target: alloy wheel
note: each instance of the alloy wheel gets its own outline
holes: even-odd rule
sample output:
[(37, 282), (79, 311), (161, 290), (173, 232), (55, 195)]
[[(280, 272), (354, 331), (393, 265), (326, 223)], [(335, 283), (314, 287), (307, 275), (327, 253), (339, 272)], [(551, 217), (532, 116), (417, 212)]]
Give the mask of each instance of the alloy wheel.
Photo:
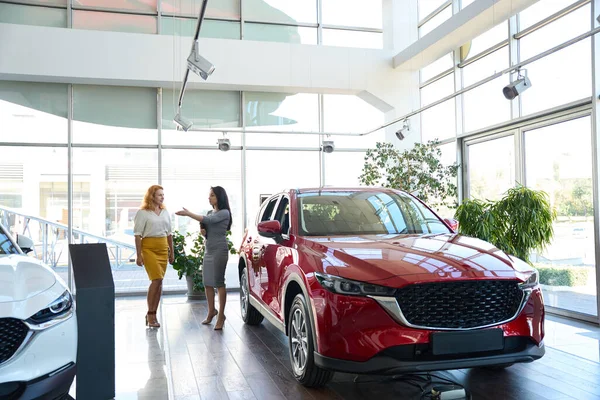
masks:
[(306, 367), (308, 355), (308, 339), (306, 321), (305, 316), (302, 310), (298, 308), (295, 308), (293, 316), (291, 330), (292, 360), (292, 364), (295, 373), (299, 376), (303, 374)]
[(242, 317), (245, 318), (247, 314), (248, 310), (249, 297), (248, 294), (248, 282), (246, 274), (244, 269), (241, 279), (240, 302)]

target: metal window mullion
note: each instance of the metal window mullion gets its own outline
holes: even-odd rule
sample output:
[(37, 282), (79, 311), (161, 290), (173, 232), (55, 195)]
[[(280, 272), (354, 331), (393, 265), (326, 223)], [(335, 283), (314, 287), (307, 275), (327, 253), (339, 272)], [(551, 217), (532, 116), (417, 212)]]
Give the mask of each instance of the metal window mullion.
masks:
[(291, 23), (275, 21), (257, 20), (245, 20), (246, 23), (269, 25), (288, 27), (299, 27), (316, 28), (318, 27), (316, 23)]
[(418, 28), (420, 28), (438, 15), (445, 10), (445, 9), (453, 4), (453, 0), (447, 0), (447, 1), (443, 3), (436, 9), (428, 15), (421, 20), (420, 20), (418, 24)]
[[(244, 13), (243, 9), (244, 9), (243, 3), (244, 5), (244, 0), (240, 0), (240, 10), (239, 8), (240, 16), (240, 40), (243, 40), (244, 38), (244, 28), (245, 22)], [(242, 93), (242, 99), (243, 97), (243, 91)], [(243, 127), (246, 125), (242, 125)]]
[(421, 83), (419, 88), (421, 89), (442, 79), (446, 77), (454, 72), (454, 67), (452, 67), (447, 70), (444, 71), (433, 77), (422, 83)]
[(246, 181), (247, 177), (246, 170), (246, 165), (247, 161), (246, 156), (246, 140), (245, 123), (246, 125), (244, 108), (245, 98), (245, 92), (240, 90), (240, 124), (242, 128), (241, 137), (241, 143), (242, 147), (241, 152), (241, 182), (242, 204), (242, 228), (244, 232), (247, 227), (247, 209), (246, 205), (248, 196), (247, 195), (247, 186)]
[(162, 185), (162, 170), (163, 166), (162, 157), (163, 156), (162, 151), (162, 92), (162, 88), (157, 88), (157, 108), (156, 106), (157, 113), (157, 125), (158, 145), (157, 152), (158, 150), (157, 159), (158, 175), (157, 177), (159, 185)]
[(67, 28), (72, 28), (73, 26), (73, 15), (72, 4), (73, 0), (67, 0)]
[(130, 10), (106, 7), (93, 7), (77, 5), (71, 5), (73, 10), (83, 11), (100, 12), (122, 14), (131, 15), (148, 16), (152, 16), (157, 17), (158, 15), (157, 11)]
[(361, 32), (374, 33), (383, 33), (383, 29), (377, 28), (359, 27), (355, 26), (335, 25), (325, 24), (321, 24), (323, 28), (328, 29), (334, 30), (353, 31)]
[[(161, 31), (162, 19), (162, 0), (157, 0), (157, 34), (160, 35), (162, 30)], [(161, 94), (162, 96), (162, 91)]]
[(324, 0), (317, 0), (317, 44), (322, 46), (323, 42), (323, 30), (322, 1)]
[[(322, 150), (323, 140), (324, 139), (323, 135), (319, 135), (319, 143), (320, 163), (319, 167), (320, 175), (320, 188), (326, 184), (325, 173), (325, 155)], [(324, 95), (319, 93), (318, 98), (318, 114), (319, 128), (319, 132), (324, 132)]]
[[(72, 145), (73, 133), (73, 84), (68, 84), (68, 112), (67, 119), (68, 117), (67, 158), (68, 167), (67, 170), (68, 212), (67, 234), (69, 246), (73, 243), (73, 149)], [(71, 291), (74, 292), (72, 268), (71, 258), (68, 256), (68, 286)]]
[(500, 42), (477, 54), (459, 63), (458, 66), (459, 68), (463, 68), (489, 55), (503, 48), (509, 44), (509, 39), (506, 39)]
[[(455, 147), (456, 151), (455, 160), (460, 166), (462, 163), (461, 141), (457, 139), (464, 130), (463, 95), (462, 94), (455, 97)], [(454, 83), (455, 91), (459, 90), (463, 88), (463, 72), (459, 65), (461, 61), (460, 58), (460, 47), (453, 50)], [(457, 172), (457, 198), (458, 204), (461, 204), (463, 199), (463, 175), (462, 170), (460, 167)], [(452, 3), (452, 7), (453, 15), (457, 14), (461, 8), (461, 0), (454, 0)]]
[[(596, 294), (597, 308), (596, 323), (600, 323), (600, 220), (600, 180), (600, 76), (600, 37), (592, 36), (592, 84), (593, 88), (592, 105), (593, 109), (592, 116), (592, 129), (591, 136), (592, 158), (593, 201), (594, 207), (594, 233), (596, 277)], [(600, 11), (600, 0), (593, 0), (592, 5), (591, 22), (592, 28), (598, 28), (600, 25), (595, 17)]]
[(514, 39), (520, 39), (534, 32), (555, 21), (569, 14), (590, 3), (590, 0), (581, 0), (557, 12), (520, 32), (514, 33)]
[[(514, 66), (520, 62), (519, 48), (520, 42), (516, 39), (514, 37), (515, 32), (518, 32), (519, 27), (519, 23), (518, 14), (510, 18), (508, 22), (509, 36), (508, 44), (509, 46), (509, 66)], [(521, 115), (521, 102), (522, 96), (517, 96), (515, 99), (511, 100), (511, 119), (519, 118)], [(509, 79), (512, 83), (512, 74), (509, 74)]]
[(63, 10), (67, 8), (67, 6), (62, 5), (50, 4), (46, 4), (33, 1), (21, 0), (0, 0), (0, 3), (5, 3), (9, 4), (22, 5), (28, 6), (45, 8), (58, 9), (63, 9)]

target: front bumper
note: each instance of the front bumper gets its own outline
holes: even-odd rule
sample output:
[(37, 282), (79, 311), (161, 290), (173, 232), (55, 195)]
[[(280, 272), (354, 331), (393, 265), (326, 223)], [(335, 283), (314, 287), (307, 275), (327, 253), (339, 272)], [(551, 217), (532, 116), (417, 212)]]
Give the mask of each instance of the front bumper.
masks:
[(28, 382), (10, 382), (0, 383), (0, 398), (8, 400), (30, 400), (34, 399), (49, 400), (53, 400), (62, 399), (69, 391), (75, 376), (76, 370), (76, 365), (72, 362), (50, 373)]
[(391, 375), (399, 373), (435, 371), (490, 366), (516, 363), (531, 362), (540, 358), (545, 354), (545, 348), (542, 342), (539, 346), (530, 342), (525, 344), (525, 348), (516, 352), (500, 354), (493, 354), (480, 356), (466, 355), (455, 355), (451, 358), (428, 360), (410, 360), (394, 357), (394, 354), (407, 353), (403, 350), (413, 351), (414, 347), (406, 346), (398, 346), (395, 352), (385, 351), (364, 362), (351, 361), (326, 357), (316, 352), (314, 354), (315, 364), (324, 369), (333, 371), (360, 374), (374, 374)]

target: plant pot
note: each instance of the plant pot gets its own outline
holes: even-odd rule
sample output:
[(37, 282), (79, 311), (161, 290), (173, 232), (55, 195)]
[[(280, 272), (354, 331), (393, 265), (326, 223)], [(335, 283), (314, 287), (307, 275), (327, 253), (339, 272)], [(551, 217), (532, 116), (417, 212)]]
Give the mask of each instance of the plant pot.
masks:
[(186, 276), (187, 290), (188, 288), (187, 293), (188, 299), (193, 300), (205, 300), (206, 296), (204, 291), (195, 291), (193, 288), (193, 280), (190, 276)]

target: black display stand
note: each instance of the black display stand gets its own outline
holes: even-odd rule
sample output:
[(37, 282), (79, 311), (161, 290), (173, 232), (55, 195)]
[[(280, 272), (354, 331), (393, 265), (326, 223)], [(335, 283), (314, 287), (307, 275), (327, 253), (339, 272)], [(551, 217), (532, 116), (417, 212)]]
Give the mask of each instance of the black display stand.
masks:
[(74, 244), (68, 245), (74, 274), (78, 333), (77, 370), (76, 381), (76, 398), (88, 400), (106, 400), (115, 398), (115, 297), (114, 284), (106, 244)]

